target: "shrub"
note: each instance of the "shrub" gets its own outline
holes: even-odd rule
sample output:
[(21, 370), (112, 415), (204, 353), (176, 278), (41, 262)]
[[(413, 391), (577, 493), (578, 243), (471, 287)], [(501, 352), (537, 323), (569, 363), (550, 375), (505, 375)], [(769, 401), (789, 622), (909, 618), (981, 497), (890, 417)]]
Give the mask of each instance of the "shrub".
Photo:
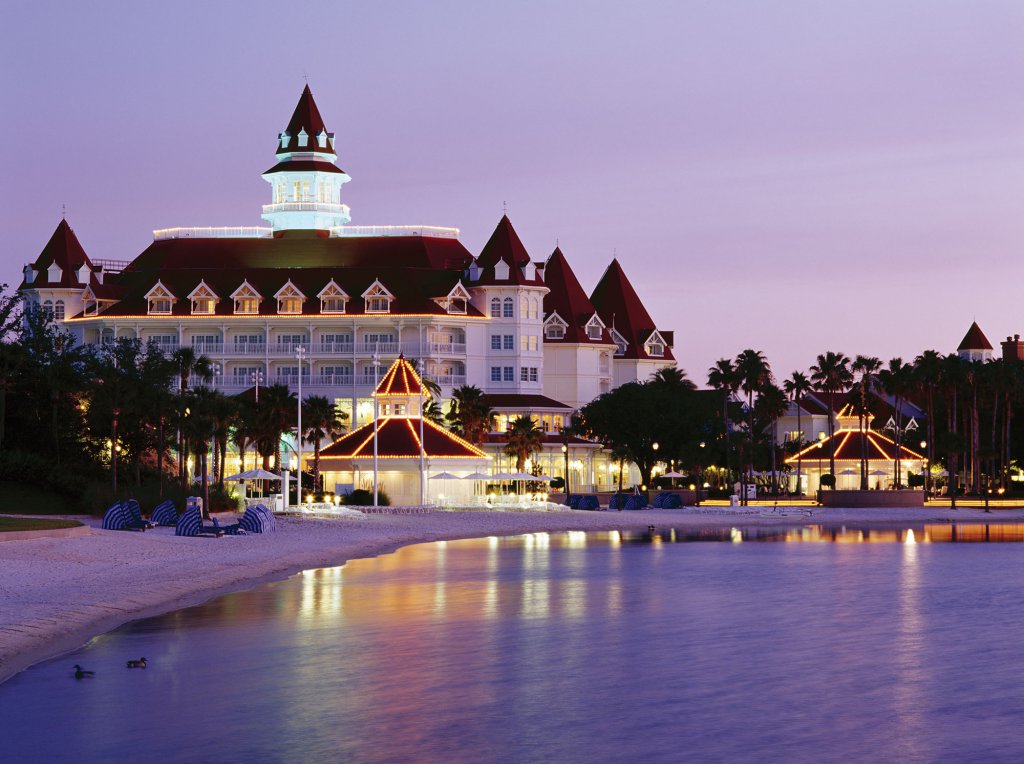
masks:
[(821, 474), (820, 482), (821, 486), (829, 488), (834, 489), (836, 484), (836, 479), (835, 475), (829, 473)]
[(923, 487), (925, 482), (924, 475), (911, 473), (907, 477), (908, 488), (919, 488)]
[[(343, 496), (343, 504), (351, 506), (373, 506), (373, 492), (363, 489), (356, 489), (347, 495)], [(387, 494), (382, 490), (378, 490), (378, 506), (390, 506), (390, 500)]]

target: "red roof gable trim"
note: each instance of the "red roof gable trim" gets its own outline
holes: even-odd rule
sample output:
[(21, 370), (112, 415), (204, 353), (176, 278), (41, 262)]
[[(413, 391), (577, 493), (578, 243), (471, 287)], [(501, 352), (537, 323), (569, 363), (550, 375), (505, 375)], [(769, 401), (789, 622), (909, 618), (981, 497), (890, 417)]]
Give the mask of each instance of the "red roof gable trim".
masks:
[[(377, 420), (377, 459), (419, 459), (421, 449), (419, 435), (420, 418), (416, 417), (384, 417)], [(423, 420), (423, 452), (428, 459), (488, 459), (487, 455), (477, 447), (428, 420)], [(343, 436), (321, 451), (321, 461), (326, 463), (329, 469), (332, 460), (345, 459), (373, 459), (374, 422), (372, 421)]]
[(375, 395), (379, 398), (384, 397), (398, 397), (421, 396), (425, 399), (432, 397), (430, 393), (423, 384), (419, 376), (408, 361), (400, 354), (382, 378), (375, 391)]
[[(834, 437), (836, 441), (835, 461), (861, 462), (861, 430), (844, 428), (836, 431)], [(863, 434), (867, 441), (868, 460), (895, 461), (896, 443), (889, 438), (875, 431), (865, 430)], [(809, 461), (818, 457), (827, 458), (831, 453), (830, 438), (826, 438), (820, 447), (815, 443), (805, 448), (797, 454), (786, 459), (784, 463), (791, 464), (796, 463), (798, 459)], [(901, 459), (912, 460), (925, 459), (922, 455), (905, 446), (900, 446)]]

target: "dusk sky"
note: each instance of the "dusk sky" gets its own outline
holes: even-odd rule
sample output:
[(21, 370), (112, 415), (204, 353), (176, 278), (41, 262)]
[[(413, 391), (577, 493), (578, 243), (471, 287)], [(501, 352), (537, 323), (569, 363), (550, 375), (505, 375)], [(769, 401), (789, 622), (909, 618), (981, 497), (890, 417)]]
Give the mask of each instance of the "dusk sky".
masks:
[(131, 259), (149, 244), (154, 227), (258, 224), (271, 190), (259, 174), (273, 164), (275, 145), (307, 78), (352, 182), (342, 190), (355, 224), (425, 224), (460, 227), (464, 244), (476, 255), (508, 204), (509, 216), (535, 260), (546, 260), (558, 241), (588, 292), (616, 253), (661, 329), (674, 329), (679, 364), (701, 385), (712, 361), (751, 346), (765, 351), (778, 377), (806, 368), (825, 350), (911, 358), (927, 347), (952, 352), (975, 317), (993, 342), (1024, 331), (1024, 2), (938, 0), (586, 2), (353, 2), (139, 3), (8, 3), (0, 36), (0, 107), (4, 116), (1, 280), (17, 285), (22, 264), (35, 259), (67, 206), (68, 219), (91, 257)]

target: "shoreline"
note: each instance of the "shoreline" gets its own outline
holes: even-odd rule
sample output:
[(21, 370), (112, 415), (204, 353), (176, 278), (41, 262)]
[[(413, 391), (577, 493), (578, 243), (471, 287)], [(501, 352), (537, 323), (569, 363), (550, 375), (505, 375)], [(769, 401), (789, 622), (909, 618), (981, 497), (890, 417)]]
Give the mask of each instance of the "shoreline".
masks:
[(877, 528), (934, 523), (1005, 524), (1024, 523), (1024, 510), (999, 510), (988, 515), (979, 509), (814, 509), (813, 514), (777, 514), (754, 507), (738, 511), (649, 510), (634, 512), (555, 512), (438, 511), (412, 515), (371, 515), (355, 519), (279, 518), (279, 531), (273, 534), (220, 538), (182, 538), (173, 536), (173, 529), (158, 529), (136, 534), (98, 529), (98, 519), (77, 517), (91, 527), (93, 532), (83, 536), (31, 539), (4, 545), (5, 574), (0, 583), (0, 684), (33, 665), (76, 649), (92, 639), (129, 622), (197, 605), (219, 596), (287, 578), (303, 570), (342, 565), (352, 559), (379, 556), (416, 543), (542, 532), (629, 530), (645, 530), (650, 526), (696, 529), (742, 526), (789, 527), (850, 524)]

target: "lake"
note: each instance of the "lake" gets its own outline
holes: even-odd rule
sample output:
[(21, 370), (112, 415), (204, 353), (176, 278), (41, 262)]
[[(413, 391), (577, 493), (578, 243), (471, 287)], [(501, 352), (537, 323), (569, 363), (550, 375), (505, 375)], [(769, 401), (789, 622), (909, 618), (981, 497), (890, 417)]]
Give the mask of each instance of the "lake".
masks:
[[(952, 526), (948, 524), (884, 530), (814, 527), (792, 530), (735, 528), (691, 534), (665, 528), (652, 534), (570, 532), (423, 544), (336, 568), (318, 569), (173, 613), (129, 624), (66, 656), (37, 665), (0, 686), (0, 761), (221, 762), (406, 761), (410, 762), (947, 761), (1021, 761), (1024, 734), (1024, 526)], [(71, 676), (76, 662), (96, 672), (96, 678), (78, 681)], [(126, 659), (147, 657), (146, 670), (128, 670)]]

